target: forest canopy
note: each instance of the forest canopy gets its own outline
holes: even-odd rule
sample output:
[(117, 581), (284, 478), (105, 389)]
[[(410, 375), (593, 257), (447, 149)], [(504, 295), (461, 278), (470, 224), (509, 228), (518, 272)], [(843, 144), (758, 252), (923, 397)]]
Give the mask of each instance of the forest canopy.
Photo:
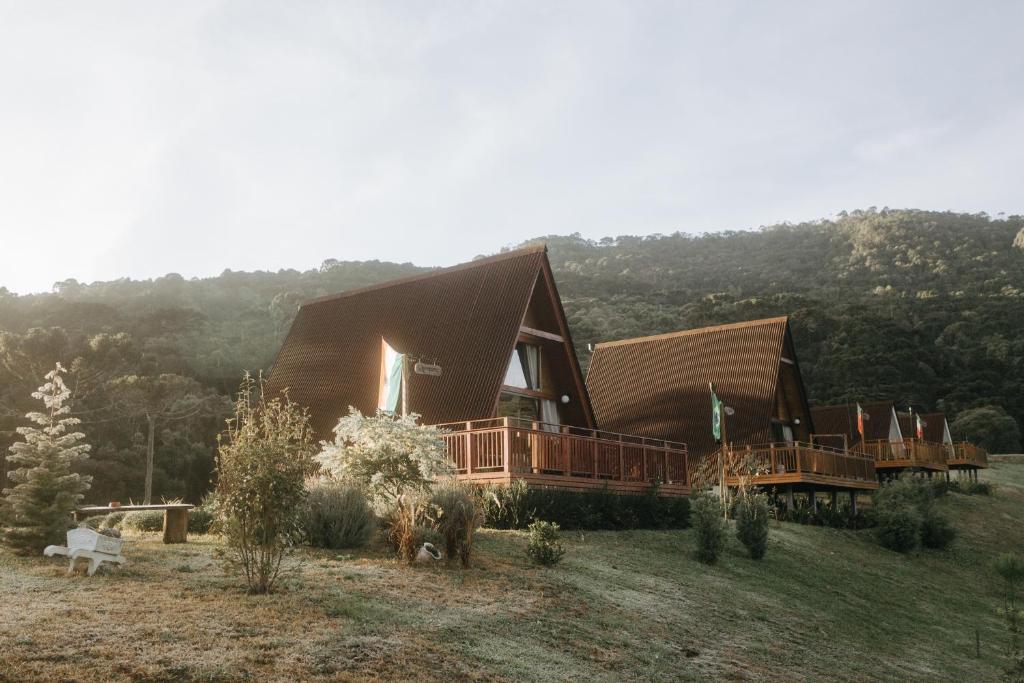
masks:
[[(544, 237), (555, 276), (581, 360), (586, 367), (591, 343), (782, 314), (791, 315), (799, 362), (813, 403), (892, 398), (898, 405), (947, 412), (951, 424), (961, 412), (982, 407), (1012, 419), (1018, 428), (992, 442), (1018, 448), (1024, 408), (1024, 218), (909, 210), (870, 209), (810, 223), (774, 225), (751, 231), (585, 239), (577, 235)], [(250, 273), (226, 271), (214, 278), (186, 279), (176, 273), (145, 281), (123, 280), (85, 284), (70, 279), (56, 283), (52, 293), (17, 296), (0, 287), (0, 447), (5, 455), (42, 376), (59, 361), (67, 368), (72, 410), (93, 449), (87, 465), (96, 501), (142, 499), (150, 428), (153, 432), (153, 498), (183, 497), (195, 503), (208, 489), (216, 437), (230, 408), (230, 397), (244, 372), (268, 371), (301, 301), (427, 270), (410, 264), (327, 260), (318, 269)], [(126, 387), (139, 394), (125, 411)], [(160, 406), (161, 413), (145, 411), (144, 405)]]

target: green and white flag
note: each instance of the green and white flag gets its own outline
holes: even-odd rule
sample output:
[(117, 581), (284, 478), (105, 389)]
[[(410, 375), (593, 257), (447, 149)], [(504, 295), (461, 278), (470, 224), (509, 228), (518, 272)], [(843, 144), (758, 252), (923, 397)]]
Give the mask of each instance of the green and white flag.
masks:
[(712, 432), (716, 442), (721, 442), (722, 438), (722, 424), (724, 403), (716, 396), (714, 384), (710, 382), (709, 387), (711, 392), (712, 414)]
[(396, 412), (401, 396), (401, 388), (405, 355), (399, 353), (382, 338), (382, 343), (379, 392), (378, 399), (378, 409), (392, 413)]

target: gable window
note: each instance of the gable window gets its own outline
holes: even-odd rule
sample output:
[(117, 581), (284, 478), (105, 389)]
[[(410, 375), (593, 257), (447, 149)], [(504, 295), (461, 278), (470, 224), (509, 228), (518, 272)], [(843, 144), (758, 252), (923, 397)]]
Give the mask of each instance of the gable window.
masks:
[(540, 347), (523, 342), (518, 342), (509, 363), (504, 381), (505, 386), (536, 391), (540, 389)]
[(792, 426), (791, 425), (774, 419), (771, 424), (772, 432), (772, 438), (774, 442), (793, 443), (794, 439)]

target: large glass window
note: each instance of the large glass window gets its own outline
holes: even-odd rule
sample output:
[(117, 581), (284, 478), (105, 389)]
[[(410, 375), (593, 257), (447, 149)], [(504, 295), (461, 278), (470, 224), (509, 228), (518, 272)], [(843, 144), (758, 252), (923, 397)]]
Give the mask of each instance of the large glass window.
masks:
[(509, 392), (502, 392), (499, 399), (498, 414), (499, 417), (513, 417), (531, 421), (537, 421), (541, 420), (541, 415), (540, 400), (538, 399)]
[(503, 385), (516, 388), (536, 390), (540, 390), (540, 350), (538, 346), (521, 342), (516, 345), (509, 363)]

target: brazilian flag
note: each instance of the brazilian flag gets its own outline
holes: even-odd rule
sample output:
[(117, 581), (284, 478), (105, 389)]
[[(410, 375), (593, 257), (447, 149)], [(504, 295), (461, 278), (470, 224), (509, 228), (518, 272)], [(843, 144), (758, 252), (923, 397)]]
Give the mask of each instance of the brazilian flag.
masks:
[(717, 397), (715, 390), (714, 383), (709, 384), (711, 393), (712, 413), (712, 432), (716, 442), (721, 442), (722, 438), (722, 424), (724, 403)]

